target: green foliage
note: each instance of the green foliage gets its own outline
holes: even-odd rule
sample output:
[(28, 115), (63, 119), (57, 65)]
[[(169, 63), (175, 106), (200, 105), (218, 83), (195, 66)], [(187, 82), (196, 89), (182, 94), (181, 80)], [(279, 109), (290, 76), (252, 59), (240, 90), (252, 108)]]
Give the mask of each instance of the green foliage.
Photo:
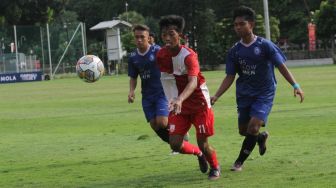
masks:
[[(278, 40), (280, 36), (280, 31), (279, 26), (280, 22), (279, 19), (276, 18), (271, 16), (269, 19), (271, 38), (272, 41), (274, 42), (278, 41)], [(266, 36), (265, 31), (265, 25), (264, 18), (262, 15), (258, 14), (256, 16), (256, 26), (254, 30), (255, 34), (265, 37)]]
[(261, 14), (257, 14), (256, 17), (256, 21), (254, 31), (254, 33), (260, 36), (264, 37), (266, 36), (265, 33), (265, 25), (264, 18)]
[(1, 26), (4, 25), (5, 21), (5, 17), (4, 16), (0, 16), (0, 24)]
[(335, 1), (327, 0), (329, 1), (322, 1), (320, 7), (319, 11), (316, 11), (315, 14), (315, 18), (317, 29), (317, 35), (322, 39), (328, 39), (328, 40), (333, 37), (336, 33), (336, 26), (335, 22), (336, 18), (336, 5)]
[(232, 19), (227, 18), (223, 18), (219, 23), (218, 21), (215, 25), (214, 32), (214, 43), (212, 43), (212, 49), (216, 55), (219, 62), (220, 63), (224, 63), (225, 61), (226, 53), (233, 45), (238, 39), (233, 29)]
[(145, 23), (145, 19), (142, 15), (135, 11), (127, 11), (129, 12), (124, 12), (120, 15), (119, 16), (120, 19), (123, 20), (127, 21), (132, 24), (143, 24)]
[(158, 42), (160, 38), (159, 23), (159, 19), (157, 19), (153, 17), (145, 17), (145, 25), (147, 25), (150, 29), (152, 33), (153, 31), (156, 35), (156, 41)]
[(271, 16), (270, 19), (270, 28), (271, 36), (271, 40), (275, 42), (276, 41), (279, 39), (280, 35), (280, 31), (279, 26), (280, 22), (279, 19), (276, 18)]
[(129, 53), (133, 51), (136, 47), (134, 36), (133, 32), (131, 30), (127, 30), (126, 32), (125, 30), (121, 36), (121, 39), (123, 46), (122, 46), (124, 50), (125, 50)]
[[(33, 25), (40, 25), (54, 22), (64, 10), (76, 12), (78, 21), (84, 22), (88, 29), (94, 25), (102, 21), (111, 20), (118, 17), (124, 20), (128, 20), (132, 23), (143, 23), (147, 25), (159, 36), (158, 22), (161, 16), (172, 14), (177, 14), (183, 16), (186, 21), (185, 33), (189, 38), (191, 47), (196, 49), (199, 53), (201, 61), (208, 64), (218, 64), (224, 61), (223, 57), (228, 48), (234, 44), (235, 35), (231, 28), (222, 32), (217, 30), (223, 19), (231, 19), (233, 9), (241, 5), (246, 5), (252, 7), (258, 15), (255, 33), (264, 37), (263, 2), (259, 0), (241, 0), (237, 1), (221, 0), (154, 0), (140, 0), (120, 1), (102, 0), (93, 2), (92, 0), (31, 0), (27, 1), (23, 0), (1, 0), (0, 7), (0, 17), (3, 15), (2, 24)], [(328, 9), (322, 7), (323, 2), (319, 0), (269, 0), (269, 9), (271, 33), (271, 40), (276, 42), (279, 38), (284, 39), (288, 39), (288, 42), (299, 44), (308, 42), (307, 31), (307, 25), (311, 20), (310, 11), (316, 11), (316, 22), (319, 22), (318, 29), (318, 37), (327, 42), (325, 34), (329, 34), (334, 31), (335, 24), (328, 24), (334, 20), (332, 12), (321, 16), (316, 10), (321, 6), (324, 10)], [(88, 43), (88, 46), (95, 46), (89, 51), (98, 49), (105, 36), (103, 32), (92, 32), (87, 29), (87, 40), (91, 43), (98, 43), (92, 45)], [(132, 40), (132, 35), (127, 30), (123, 33), (122, 40), (125, 49), (129, 50), (134, 48), (135, 46)], [(329, 4), (335, 1), (329, 0)], [(329, 25), (332, 29), (327, 29)], [(228, 39), (220, 39), (224, 37)]]
[(1, 10), (5, 10), (0, 12), (0, 16), (2, 15), (6, 17), (6, 22), (11, 25), (33, 25), (39, 23), (46, 23), (51, 20), (51, 16), (57, 16), (59, 12), (63, 9), (64, 3), (67, 1), (56, 0), (52, 1), (48, 0), (34, 0), (26, 1), (20, 0), (16, 1), (8, 0), (1, 0), (0, 7)]
[(195, 46), (191, 43), (190, 45), (194, 47), (198, 52), (200, 64), (208, 64), (215, 65), (220, 63), (222, 62), (218, 62), (216, 56), (215, 58), (215, 53), (216, 53), (213, 48), (210, 44), (214, 42), (213, 38), (215, 22), (215, 15), (212, 9), (206, 9), (199, 11), (195, 11), (194, 22), (195, 29), (191, 31), (191, 35), (193, 36), (197, 43), (197, 46)]
[[(136, 47), (134, 40), (134, 37), (132, 29), (124, 29), (122, 33), (121, 34), (121, 41), (123, 45), (124, 51), (125, 49), (128, 53), (134, 50)], [(134, 11), (128, 11), (130, 12), (125, 12), (120, 15), (119, 14), (119, 19), (127, 21), (126, 20), (133, 25), (136, 24), (145, 24), (145, 18), (140, 14)]]

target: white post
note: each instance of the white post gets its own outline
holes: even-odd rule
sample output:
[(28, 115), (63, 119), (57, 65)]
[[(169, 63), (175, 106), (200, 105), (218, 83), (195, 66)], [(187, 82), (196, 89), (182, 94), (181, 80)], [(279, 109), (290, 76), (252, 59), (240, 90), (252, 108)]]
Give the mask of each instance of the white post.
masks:
[(269, 17), (268, 2), (268, 0), (263, 0), (264, 8), (264, 13), (265, 27), (266, 39), (271, 40), (270, 34), (270, 30)]
[(126, 18), (127, 16), (126, 20), (128, 23), (128, 3), (126, 1), (125, 5), (126, 11)]
[(69, 47), (75, 36), (81, 25), (82, 24), (79, 24), (73, 34), (64, 51), (56, 67), (55, 68), (53, 75), (54, 76), (57, 70), (65, 55)]
[(120, 62), (121, 64), (122, 52), (121, 42), (120, 33), (120, 29), (121, 28), (117, 27), (117, 38), (118, 54), (118, 58), (116, 68), (116, 74), (118, 77)]
[[(42, 55), (41, 53), (42, 57), (42, 75), (44, 73), (45, 65), (43, 64), (45, 64), (44, 49), (43, 42), (43, 38), (42, 27), (40, 27), (40, 31), (41, 45), (41, 51)], [(41, 67), (40, 68), (41, 70)]]
[(81, 29), (82, 41), (83, 55), (83, 56), (86, 55), (85, 42), (85, 37), (84, 33), (86, 33), (84, 31), (85, 27), (84, 29), (84, 24), (85, 23), (81, 22)]
[(85, 54), (87, 54), (87, 39), (86, 30), (86, 26), (85, 22), (83, 22), (84, 32), (85, 46)]
[(50, 40), (49, 29), (49, 25), (48, 22), (46, 26), (47, 28), (47, 35), (48, 47), (49, 61), (49, 68), (50, 72), (49, 70), (50, 74), (49, 72), (50, 79), (53, 79), (52, 72), (52, 64), (51, 55)]
[(19, 66), (18, 51), (17, 38), (16, 25), (14, 25), (14, 31), (15, 43), (14, 48), (15, 46), (16, 60), (16, 72), (19, 72)]

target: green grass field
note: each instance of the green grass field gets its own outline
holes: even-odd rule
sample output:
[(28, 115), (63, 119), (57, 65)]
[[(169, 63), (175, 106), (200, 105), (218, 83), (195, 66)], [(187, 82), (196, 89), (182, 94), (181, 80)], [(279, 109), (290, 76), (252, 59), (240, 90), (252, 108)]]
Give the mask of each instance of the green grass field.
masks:
[[(304, 103), (300, 104), (293, 96), (291, 86), (277, 73), (278, 87), (276, 98), (267, 129), (271, 133), (266, 156), (260, 157), (256, 149), (245, 164), (243, 172), (230, 172), (229, 170), (239, 151), (242, 139), (237, 132), (237, 119), (234, 92), (234, 86), (214, 105), (216, 135), (210, 138), (210, 142), (217, 150), (217, 155), (222, 168), (222, 177), (216, 181), (208, 181), (207, 176), (199, 172), (196, 157), (184, 155), (170, 155), (170, 148), (157, 137), (146, 122), (142, 111), (140, 89), (137, 90), (136, 103), (127, 104), (128, 86), (128, 79), (126, 75), (106, 77), (94, 84), (85, 83), (76, 78), (61, 79), (49, 81), (0, 85), (0, 187), (118, 187), (277, 187), (336, 187), (336, 80), (336, 66), (323, 66), (319, 67), (292, 68), (291, 70), (304, 89), (306, 97)], [(210, 90), (213, 95), (225, 75), (224, 71), (204, 72)], [(195, 143), (195, 136), (193, 128), (191, 132), (191, 142)]]

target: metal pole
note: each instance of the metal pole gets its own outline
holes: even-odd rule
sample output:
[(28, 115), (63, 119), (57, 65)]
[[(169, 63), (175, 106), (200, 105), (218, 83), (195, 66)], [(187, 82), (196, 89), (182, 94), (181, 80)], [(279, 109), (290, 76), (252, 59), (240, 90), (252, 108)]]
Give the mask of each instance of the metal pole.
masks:
[(117, 27), (117, 38), (118, 54), (118, 59), (115, 69), (116, 67), (116, 73), (117, 77), (119, 73), (119, 66), (121, 62), (122, 56), (122, 49), (121, 44), (120, 33), (120, 29), (121, 28)]
[(50, 41), (49, 29), (49, 25), (48, 23), (46, 24), (47, 30), (47, 37), (48, 45), (48, 49), (49, 53), (48, 51), (49, 57), (49, 71), (50, 79), (53, 79), (52, 70), (52, 63), (51, 56)]
[(270, 33), (269, 17), (268, 2), (268, 0), (263, 0), (264, 8), (264, 13), (265, 27), (266, 39), (271, 40)]
[(125, 5), (126, 13), (126, 20), (128, 23), (128, 3), (126, 1)]
[(44, 51), (43, 41), (43, 38), (42, 27), (40, 27), (40, 31), (41, 43), (41, 51), (42, 55), (41, 53), (42, 57), (42, 73), (44, 73), (45, 64), (44, 66), (45, 62)]
[(86, 35), (87, 37), (86, 32), (86, 26), (84, 22), (83, 21), (84, 35), (85, 49), (85, 54), (87, 54), (87, 38)]
[(81, 24), (79, 24), (74, 32), (73, 36), (72, 37), (66, 47), (57, 65), (55, 68), (53, 75), (55, 75), (56, 72), (66, 53), (69, 47), (77, 32), (78, 31)]
[(81, 24), (81, 28), (82, 40), (83, 54), (83, 56), (86, 55), (85, 46), (85, 41), (84, 30), (84, 26), (83, 22), (79, 23)]
[(18, 51), (17, 46), (18, 48), (17, 43), (17, 38), (16, 25), (14, 25), (14, 31), (15, 43), (14, 48), (15, 46), (16, 60), (16, 72), (19, 72), (19, 63), (18, 65), (19, 61), (18, 56)]

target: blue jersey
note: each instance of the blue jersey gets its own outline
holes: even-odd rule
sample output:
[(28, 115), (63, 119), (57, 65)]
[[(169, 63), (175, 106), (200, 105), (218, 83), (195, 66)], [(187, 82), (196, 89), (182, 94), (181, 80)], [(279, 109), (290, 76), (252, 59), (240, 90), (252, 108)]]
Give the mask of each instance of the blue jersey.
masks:
[(273, 97), (275, 92), (276, 86), (276, 80), (274, 72), (274, 66), (278, 66), (286, 61), (286, 58), (279, 48), (275, 44), (270, 41), (260, 37), (256, 37), (252, 43), (248, 45), (242, 43), (242, 41), (235, 44), (230, 50), (227, 57), (226, 68), (226, 74), (231, 75), (235, 75), (237, 72), (239, 76), (236, 82), (236, 90), (237, 98), (244, 97)]
[(128, 76), (129, 76), (136, 79), (139, 75), (141, 79), (141, 86), (142, 90), (141, 90), (143, 97), (151, 97), (164, 92), (163, 91), (162, 85), (160, 79), (161, 74), (159, 69), (156, 64), (156, 54), (159, 50), (161, 48), (154, 46), (150, 46), (149, 50), (144, 54), (138, 54), (140, 53), (136, 50), (132, 52), (128, 60)]

